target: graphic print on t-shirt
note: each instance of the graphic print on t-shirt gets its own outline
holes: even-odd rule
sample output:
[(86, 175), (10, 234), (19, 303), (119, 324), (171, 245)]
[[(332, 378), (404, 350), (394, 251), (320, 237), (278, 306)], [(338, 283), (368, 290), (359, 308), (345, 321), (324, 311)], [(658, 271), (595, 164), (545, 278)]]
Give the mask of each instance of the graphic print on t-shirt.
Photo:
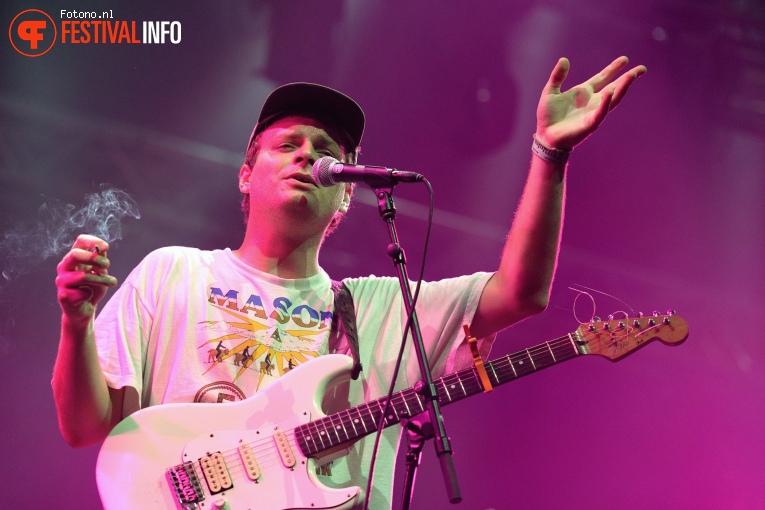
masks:
[(224, 290), (211, 286), (207, 302), (216, 312), (212, 314), (222, 318), (199, 323), (210, 339), (197, 347), (209, 367), (205, 370), (205, 374), (221, 363), (232, 364), (236, 369), (230, 383), (235, 385), (239, 379), (256, 377), (256, 381), (249, 384), (256, 391), (300, 364), (318, 356), (324, 348), (333, 325), (333, 315), (331, 311), (317, 310), (304, 303), (293, 303), (288, 297), (280, 296), (273, 299), (269, 314), (260, 296), (234, 290)]

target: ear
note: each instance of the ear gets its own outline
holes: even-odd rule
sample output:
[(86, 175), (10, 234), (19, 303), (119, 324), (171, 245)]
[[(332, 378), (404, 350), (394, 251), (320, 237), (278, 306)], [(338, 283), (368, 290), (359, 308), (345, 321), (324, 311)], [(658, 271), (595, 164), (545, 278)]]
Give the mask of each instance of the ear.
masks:
[(344, 193), (342, 201), (338, 211), (343, 213), (347, 212), (350, 205), (354, 187), (351, 183), (346, 183), (344, 187)]
[(239, 188), (242, 193), (249, 193), (250, 179), (252, 172), (252, 168), (244, 163), (239, 172)]

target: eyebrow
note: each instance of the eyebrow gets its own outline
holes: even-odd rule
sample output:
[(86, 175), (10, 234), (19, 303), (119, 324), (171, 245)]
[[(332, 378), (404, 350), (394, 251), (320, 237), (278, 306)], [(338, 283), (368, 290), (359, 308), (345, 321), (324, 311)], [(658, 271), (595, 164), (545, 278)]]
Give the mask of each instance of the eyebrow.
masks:
[(282, 128), (284, 129), (274, 135), (274, 140), (279, 141), (291, 141), (299, 139), (310, 138), (315, 147), (331, 149), (337, 149), (339, 155), (344, 155), (345, 151), (341, 143), (338, 142), (326, 132), (322, 133), (315, 132), (310, 134), (307, 134), (301, 130), (298, 130), (294, 128)]

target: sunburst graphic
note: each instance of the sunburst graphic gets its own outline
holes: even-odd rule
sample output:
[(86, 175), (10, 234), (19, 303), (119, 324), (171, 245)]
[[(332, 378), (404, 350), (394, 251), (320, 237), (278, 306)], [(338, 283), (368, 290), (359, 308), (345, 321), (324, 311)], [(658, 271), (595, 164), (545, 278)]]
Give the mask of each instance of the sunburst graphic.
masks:
[[(226, 307), (215, 305), (212, 306), (238, 319), (233, 321), (207, 321), (203, 323), (212, 329), (218, 326), (225, 330), (226, 334), (210, 339), (198, 347), (199, 349), (226, 341), (234, 342), (241, 339), (241, 342), (229, 349), (224, 348), (219, 353), (217, 348), (210, 348), (208, 360), (213, 362), (204, 373), (208, 373), (215, 366), (227, 360), (240, 368), (231, 382), (233, 383), (249, 369), (259, 370), (259, 377), (256, 387), (257, 391), (266, 375), (272, 376), (275, 368), (280, 376), (302, 363), (312, 358), (318, 357), (318, 353), (302, 347), (307, 342), (313, 346), (314, 338), (307, 338), (323, 332), (300, 330), (285, 330), (281, 324), (270, 326), (259, 322)], [(259, 367), (252, 367), (254, 360), (265, 356)]]

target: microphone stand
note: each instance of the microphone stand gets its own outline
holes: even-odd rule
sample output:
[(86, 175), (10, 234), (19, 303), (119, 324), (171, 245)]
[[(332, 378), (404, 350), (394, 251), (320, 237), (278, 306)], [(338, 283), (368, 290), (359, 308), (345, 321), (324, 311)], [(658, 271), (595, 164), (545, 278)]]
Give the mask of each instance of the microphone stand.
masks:
[[(372, 187), (377, 199), (379, 212), (383, 220), (387, 222), (391, 243), (387, 248), (387, 252), (396, 268), (406, 310), (410, 318), (412, 336), (422, 378), (417, 391), (426, 399), (429, 420), (435, 440), (436, 453), (440, 463), (450, 503), (458, 503), (462, 500), (455, 469), (451, 444), (446, 432), (438, 398), (437, 390), (433, 382), (416, 313), (413, 307), (413, 300), (407, 272), (404, 249), (399, 245), (395, 225), (396, 210), (392, 198), (392, 191), (395, 183), (385, 187)], [(420, 440), (409, 441), (409, 452), (407, 456), (407, 469), (404, 496), (404, 508), (408, 510), (414, 488), (414, 481), (419, 463), (419, 454), (422, 446)], [(410, 437), (413, 433), (412, 428), (407, 426)], [(426, 433), (422, 439), (428, 438)]]

